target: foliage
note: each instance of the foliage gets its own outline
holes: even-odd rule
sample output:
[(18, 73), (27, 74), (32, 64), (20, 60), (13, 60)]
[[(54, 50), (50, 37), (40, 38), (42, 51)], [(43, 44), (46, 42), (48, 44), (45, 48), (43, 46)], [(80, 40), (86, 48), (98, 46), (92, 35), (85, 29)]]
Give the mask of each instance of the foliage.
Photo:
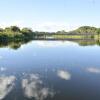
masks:
[(74, 31), (81, 34), (96, 34), (97, 32), (97, 28), (88, 26), (83, 26)]
[(100, 35), (100, 28), (97, 29), (97, 34)]
[(87, 26), (83, 26), (73, 31), (67, 32), (63, 30), (62, 31), (54, 32), (49, 33), (51, 32), (37, 32), (39, 31), (33, 32), (32, 29), (28, 28), (24, 28), (20, 29), (19, 27), (15, 26), (11, 26), (9, 27), (4, 28), (6, 29), (0, 28), (0, 41), (16, 41), (25, 40), (40, 39), (49, 39), (49, 37), (54, 39), (58, 39), (56, 38), (61, 39), (96, 39), (96, 40), (100, 39), (99, 36), (100, 38), (99, 34), (100, 36), (100, 28), (98, 28)]
[(11, 27), (7, 27), (4, 29), (0, 28), (0, 41), (5, 41), (18, 40), (29, 39), (32, 38), (30, 39), (34, 38), (34, 34), (32, 30), (28, 28), (23, 28), (22, 31), (19, 27), (15, 26), (9, 26)]

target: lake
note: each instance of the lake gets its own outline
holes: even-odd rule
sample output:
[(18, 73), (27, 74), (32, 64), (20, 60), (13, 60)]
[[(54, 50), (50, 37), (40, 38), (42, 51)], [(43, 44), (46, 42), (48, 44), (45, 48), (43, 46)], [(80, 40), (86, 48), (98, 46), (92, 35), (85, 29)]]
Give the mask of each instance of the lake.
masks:
[(100, 49), (99, 45), (96, 44), (84, 46), (80, 45), (76, 42), (68, 41), (43, 41), (35, 40), (22, 45), (21, 44), (19, 48), (12, 49), (11, 46), (4, 46), (0, 48), (0, 100), (100, 100)]

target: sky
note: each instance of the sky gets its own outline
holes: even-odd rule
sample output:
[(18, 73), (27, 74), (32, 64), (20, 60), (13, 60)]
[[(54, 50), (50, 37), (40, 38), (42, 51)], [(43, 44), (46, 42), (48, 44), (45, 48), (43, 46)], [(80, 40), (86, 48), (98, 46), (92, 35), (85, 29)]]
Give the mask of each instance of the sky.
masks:
[(0, 0), (0, 27), (5, 27), (13, 25), (16, 25), (22, 28), (23, 27), (28, 27), (33, 29), (33, 31), (51, 31), (49, 32), (63, 30), (69, 31), (77, 28), (81, 26), (86, 26), (84, 25), (91, 26), (100, 27), (100, 21), (99, 23), (100, 17), (100, 0)]

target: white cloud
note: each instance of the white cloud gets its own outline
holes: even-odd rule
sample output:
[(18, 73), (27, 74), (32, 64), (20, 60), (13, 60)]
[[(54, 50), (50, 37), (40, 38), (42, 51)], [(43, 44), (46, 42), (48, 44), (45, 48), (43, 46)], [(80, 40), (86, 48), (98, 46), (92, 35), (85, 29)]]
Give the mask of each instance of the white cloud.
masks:
[(17, 79), (13, 76), (8, 76), (10, 77), (2, 76), (4, 77), (0, 77), (0, 100), (4, 99), (6, 95), (10, 92), (11, 92), (11, 91), (13, 88), (15, 79)]
[(24, 95), (28, 98), (33, 98), (33, 97), (37, 100), (43, 100), (49, 96), (53, 96), (55, 94), (51, 91), (50, 90), (50, 89), (46, 87), (42, 87), (43, 81), (41, 80), (40, 79), (38, 75), (32, 74), (30, 75), (29, 76), (29, 77), (22, 80), (22, 86), (24, 93)]
[(70, 80), (71, 78), (71, 74), (67, 71), (62, 70), (58, 70), (57, 75), (59, 77), (62, 79), (66, 80)]
[(2, 22), (0, 23), (0, 27), (4, 27), (3, 28), (16, 25), (22, 27), (23, 27), (24, 23), (23, 21), (17, 20), (19, 21), (15, 20), (17, 21), (7, 22)]
[(86, 70), (91, 73), (95, 73), (100, 74), (100, 69), (99, 68), (91, 67), (89, 68), (86, 69)]
[(33, 26), (33, 30), (37, 31), (41, 31), (54, 32), (63, 30), (68, 31), (72, 30), (73, 29), (77, 28), (77, 26), (72, 26), (65, 23), (61, 23), (57, 22), (58, 23), (54, 22), (44, 22), (42, 23), (34, 23)]
[(1, 27), (5, 28), (6, 27), (15, 25), (21, 27), (21, 28), (24, 27), (28, 27), (33, 29), (33, 31), (41, 31), (52, 32), (61, 31), (62, 30), (69, 31), (73, 29), (75, 29), (80, 25), (73, 25), (73, 26), (67, 23), (66, 25), (66, 23), (56, 22), (44, 22), (34, 23), (32, 22), (28, 23), (30, 22), (26, 23), (28, 22), (21, 20), (15, 20), (17, 21), (7, 22), (2, 22), (0, 23), (0, 27)]

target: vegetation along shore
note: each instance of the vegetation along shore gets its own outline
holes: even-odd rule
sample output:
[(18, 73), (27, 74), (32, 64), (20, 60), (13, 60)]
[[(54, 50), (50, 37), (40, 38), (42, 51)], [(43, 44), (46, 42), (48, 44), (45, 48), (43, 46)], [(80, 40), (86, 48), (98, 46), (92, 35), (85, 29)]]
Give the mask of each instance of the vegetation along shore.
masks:
[(15, 26), (9, 26), (11, 27), (7, 27), (3, 29), (4, 28), (0, 28), (0, 42), (13, 41), (18, 41), (27, 40), (25, 41), (29, 40), (40, 39), (45, 39), (49, 40), (49, 39), (53, 40), (54, 39), (92, 39), (99, 40), (100, 38), (100, 28), (93, 27), (87, 26), (83, 26), (78, 28), (78, 29), (71, 31), (67, 32), (63, 30), (62, 31), (54, 32), (44, 32), (32, 31), (32, 29), (28, 28), (24, 28), (20, 29), (19, 27)]

